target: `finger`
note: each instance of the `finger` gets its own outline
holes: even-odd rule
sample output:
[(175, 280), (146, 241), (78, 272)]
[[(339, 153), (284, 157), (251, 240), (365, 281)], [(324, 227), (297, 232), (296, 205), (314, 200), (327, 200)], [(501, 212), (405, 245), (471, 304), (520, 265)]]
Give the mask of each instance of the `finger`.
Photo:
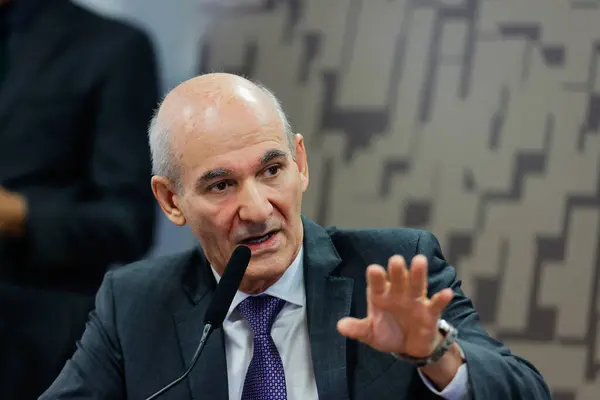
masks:
[(433, 295), (430, 301), (429, 306), (430, 311), (435, 315), (441, 314), (445, 307), (450, 303), (454, 296), (453, 290), (449, 288), (446, 288), (437, 293)]
[(374, 263), (367, 268), (367, 289), (370, 295), (374, 295), (375, 296), (384, 294), (387, 288), (387, 274), (383, 267)]
[(427, 258), (422, 255), (417, 255), (412, 259), (410, 271), (409, 285), (410, 297), (415, 299), (419, 298), (426, 297), (427, 293)]
[(388, 266), (388, 272), (391, 284), (390, 289), (393, 293), (398, 294), (402, 294), (406, 293), (409, 277), (408, 272), (405, 261), (403, 257), (399, 255), (394, 255), (389, 259)]
[(345, 317), (338, 321), (337, 326), (338, 331), (344, 336), (352, 339), (359, 340), (366, 343), (370, 340), (371, 332), (371, 328), (368, 318), (360, 319), (349, 317)]

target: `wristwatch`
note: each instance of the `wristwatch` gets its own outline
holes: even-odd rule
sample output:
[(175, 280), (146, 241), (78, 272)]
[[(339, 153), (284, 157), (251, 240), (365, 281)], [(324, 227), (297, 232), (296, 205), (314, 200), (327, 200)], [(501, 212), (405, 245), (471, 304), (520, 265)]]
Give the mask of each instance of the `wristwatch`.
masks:
[(393, 356), (397, 358), (408, 362), (418, 367), (422, 367), (430, 364), (439, 361), (444, 354), (448, 351), (457, 338), (458, 332), (455, 328), (446, 321), (440, 318), (437, 323), (437, 328), (444, 338), (442, 341), (433, 351), (428, 357), (418, 358), (406, 354), (392, 353)]

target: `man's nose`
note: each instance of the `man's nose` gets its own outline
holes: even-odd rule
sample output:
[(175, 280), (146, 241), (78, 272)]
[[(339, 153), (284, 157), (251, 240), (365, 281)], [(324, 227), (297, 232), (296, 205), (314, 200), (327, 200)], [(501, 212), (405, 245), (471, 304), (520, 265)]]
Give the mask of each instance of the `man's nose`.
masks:
[(269, 218), (273, 211), (273, 206), (256, 184), (248, 184), (243, 187), (241, 195), (239, 215), (242, 220), (254, 222), (263, 222)]

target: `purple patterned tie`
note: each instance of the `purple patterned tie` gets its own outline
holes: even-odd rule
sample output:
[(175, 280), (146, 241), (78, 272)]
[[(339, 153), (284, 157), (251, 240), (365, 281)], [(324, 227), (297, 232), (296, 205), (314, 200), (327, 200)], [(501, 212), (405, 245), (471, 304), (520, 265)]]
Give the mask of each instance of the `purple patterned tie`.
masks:
[(254, 349), (252, 358), (247, 372), (242, 395), (242, 400), (287, 400), (287, 395), (285, 378), (283, 366), (279, 353), (271, 336), (271, 330), (274, 320), (285, 304), (284, 300), (267, 295), (251, 296), (240, 303), (237, 308), (249, 324), (254, 336)]

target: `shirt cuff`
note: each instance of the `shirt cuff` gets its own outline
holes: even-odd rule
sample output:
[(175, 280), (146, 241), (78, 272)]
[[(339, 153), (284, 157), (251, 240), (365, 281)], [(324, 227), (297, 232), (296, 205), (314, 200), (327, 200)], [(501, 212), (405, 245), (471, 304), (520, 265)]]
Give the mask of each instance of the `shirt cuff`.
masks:
[[(453, 379), (441, 392), (437, 390), (431, 381), (418, 369), (418, 372), (425, 385), (427, 386), (429, 390), (447, 400), (460, 400), (467, 399), (469, 394), (468, 389), (468, 383), (469, 379), (467, 365), (465, 361), (458, 369), (456, 374)], [(465, 358), (463, 350), (459, 347), (463, 360)]]

